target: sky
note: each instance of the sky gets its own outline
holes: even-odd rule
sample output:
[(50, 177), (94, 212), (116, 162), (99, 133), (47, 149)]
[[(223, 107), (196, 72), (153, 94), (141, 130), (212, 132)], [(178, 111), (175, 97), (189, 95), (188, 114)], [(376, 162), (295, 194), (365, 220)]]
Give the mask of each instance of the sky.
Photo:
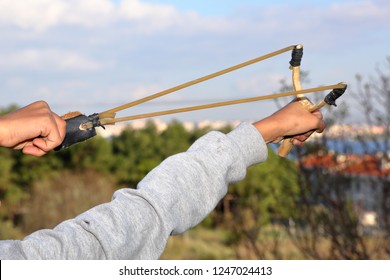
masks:
[[(309, 71), (309, 83), (304, 83), (303, 88), (346, 82), (349, 90), (343, 98), (352, 113), (352, 121), (360, 121), (361, 117), (353, 98), (347, 94), (356, 89), (355, 74), (367, 77), (374, 75), (377, 68), (385, 67), (386, 57), (390, 56), (390, 1), (385, 0), (351, 1), (318, 1), (298, 0), (294, 1), (216, 0), (209, 1), (193, 0), (186, 1), (170, 0), (0, 0), (0, 106), (5, 107), (11, 104), (26, 105), (37, 100), (45, 100), (59, 115), (72, 111), (80, 111), (87, 115), (109, 109), (265, 54), (292, 45), (301, 44), (305, 47), (301, 70)], [(281, 55), (223, 76), (132, 108), (117, 114), (123, 116), (212, 102), (256, 96), (279, 92), (283, 78), (290, 84), (291, 74), (289, 67), (290, 53)], [(216, 120), (255, 120), (271, 114), (277, 107), (274, 101), (264, 101), (255, 103), (174, 115), (161, 118), (165, 120), (174, 119), (192, 121), (207, 119)]]

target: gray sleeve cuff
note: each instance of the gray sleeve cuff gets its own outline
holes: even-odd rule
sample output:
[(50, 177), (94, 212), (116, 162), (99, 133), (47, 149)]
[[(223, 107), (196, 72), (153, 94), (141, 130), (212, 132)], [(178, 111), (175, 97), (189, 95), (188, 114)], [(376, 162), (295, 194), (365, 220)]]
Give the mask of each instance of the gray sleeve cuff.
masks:
[(234, 141), (239, 148), (241, 152), (247, 167), (257, 164), (266, 160), (268, 156), (268, 149), (266, 144), (261, 134), (253, 125), (249, 123), (243, 122), (239, 126), (229, 133), (227, 135), (230, 139)]

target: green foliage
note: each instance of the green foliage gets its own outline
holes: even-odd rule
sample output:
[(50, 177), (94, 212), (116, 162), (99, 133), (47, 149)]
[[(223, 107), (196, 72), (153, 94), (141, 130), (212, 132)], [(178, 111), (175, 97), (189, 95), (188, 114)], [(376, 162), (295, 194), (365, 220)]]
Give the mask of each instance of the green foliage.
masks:
[(14, 160), (11, 156), (11, 151), (7, 149), (1, 148), (0, 151), (0, 159), (1, 157), (0, 164), (0, 193), (4, 193), (11, 183), (12, 173), (12, 168), (14, 164)]
[(12, 156), (14, 160), (12, 179), (14, 183), (23, 188), (27, 187), (33, 182), (46, 176), (63, 168), (63, 163), (54, 153), (50, 153), (44, 157), (40, 158), (32, 156), (24, 155), (19, 151), (13, 151)]
[(161, 134), (162, 148), (161, 153), (162, 151), (162, 157), (165, 158), (171, 155), (178, 153), (183, 152), (189, 148), (190, 144), (190, 136), (191, 136), (189, 132), (185, 130), (184, 126), (180, 122), (175, 121), (170, 123), (167, 129)]
[(105, 173), (109, 173), (110, 170), (115, 163), (112, 152), (112, 147), (109, 141), (99, 136), (95, 136), (95, 137), (85, 142), (80, 143), (69, 148), (61, 151), (55, 154), (55, 158), (60, 160), (62, 164), (62, 168), (68, 169), (83, 170), (87, 170), (91, 169), (97, 171)]
[(16, 239), (20, 239), (23, 238), (23, 234), (22, 234), (21, 230), (13, 225), (12, 221), (8, 220), (0, 220), (0, 240)]
[(25, 211), (22, 228), (24, 232), (31, 232), (43, 228), (52, 228), (64, 220), (72, 218), (81, 213), (99, 204), (110, 201), (114, 190), (114, 183), (112, 178), (95, 171), (82, 171), (72, 172), (66, 170), (52, 176), (37, 181), (32, 184), (30, 198), (24, 202), (26, 211)]
[(161, 162), (161, 148), (162, 150), (161, 141), (156, 126), (150, 121), (143, 130), (137, 130), (130, 128), (124, 130), (119, 136), (112, 138), (113, 155), (115, 158), (115, 165), (112, 170), (119, 184), (131, 187), (135, 187), (136, 185), (147, 173)]
[[(269, 156), (266, 163), (254, 166), (248, 169), (246, 179), (231, 186), (229, 192), (229, 213), (226, 213), (226, 203), (223, 212), (223, 218), (220, 218), (224, 228), (228, 229), (232, 233), (230, 237), (230, 242), (236, 246), (237, 254), (245, 258), (267, 258), (266, 252), (272, 250), (274, 258), (280, 256), (279, 249), (277, 245), (273, 247), (269, 244), (278, 244), (279, 235), (266, 236), (267, 225), (280, 224), (286, 224), (289, 219), (296, 216), (296, 203), (298, 199), (299, 189), (297, 181), (297, 167), (295, 163), (277, 156), (273, 150), (269, 148)], [(242, 252), (246, 252), (249, 250), (253, 251), (249, 255)], [(264, 241), (261, 240), (263, 235)]]
[(145, 128), (141, 130), (133, 129), (129, 127), (120, 134), (112, 139), (112, 149), (115, 163), (112, 168), (112, 172), (120, 185), (125, 185), (129, 187), (135, 187), (140, 180), (149, 172), (166, 158), (174, 154), (185, 151), (190, 146), (193, 135), (185, 129), (181, 123), (174, 121), (168, 125), (167, 129), (161, 133), (157, 129), (157, 128), (152, 122), (148, 122)]
[[(269, 148), (269, 156), (266, 163), (249, 168), (246, 179), (232, 186), (231, 193), (237, 197), (237, 201), (240, 209), (239, 212), (246, 208), (250, 210), (257, 223), (263, 224), (267, 224), (274, 220), (286, 219), (293, 215), (295, 207), (295, 202), (299, 189), (297, 183), (297, 168), (293, 162), (280, 158)], [(241, 222), (247, 222), (245, 220)]]
[(169, 240), (163, 255), (162, 255), (161, 259), (173, 259), (202, 260), (235, 259), (236, 256), (233, 248), (227, 242), (230, 234), (228, 231), (221, 229), (209, 229), (198, 227), (181, 235), (171, 237)]

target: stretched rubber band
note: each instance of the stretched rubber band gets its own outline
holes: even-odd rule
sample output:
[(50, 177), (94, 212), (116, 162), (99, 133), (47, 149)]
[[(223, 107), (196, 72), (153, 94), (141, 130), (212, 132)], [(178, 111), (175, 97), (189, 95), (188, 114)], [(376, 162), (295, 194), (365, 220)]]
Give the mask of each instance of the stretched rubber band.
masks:
[[(279, 50), (236, 65), (205, 76), (168, 89), (100, 113), (95, 113), (87, 117), (81, 114), (72, 118), (66, 119), (67, 125), (66, 135), (64, 141), (56, 150), (60, 150), (68, 147), (73, 144), (84, 141), (96, 135), (95, 127), (103, 127), (107, 124), (114, 124), (118, 122), (164, 115), (204, 109), (231, 105), (270, 99), (293, 95), (301, 96), (306, 93), (315, 92), (329, 89), (333, 89), (333, 95), (329, 97), (328, 104), (335, 105), (335, 100), (345, 91), (346, 85), (342, 84), (320, 87), (310, 89), (302, 90), (300, 85), (299, 68), (303, 54), (303, 48), (301, 44), (284, 48)], [(163, 111), (125, 117), (115, 118), (116, 112), (126, 109), (157, 98), (179, 90), (211, 79), (247, 66), (283, 53), (292, 50), (292, 56), (290, 62), (293, 72), (293, 83), (295, 91), (275, 94), (270, 95), (215, 103)]]

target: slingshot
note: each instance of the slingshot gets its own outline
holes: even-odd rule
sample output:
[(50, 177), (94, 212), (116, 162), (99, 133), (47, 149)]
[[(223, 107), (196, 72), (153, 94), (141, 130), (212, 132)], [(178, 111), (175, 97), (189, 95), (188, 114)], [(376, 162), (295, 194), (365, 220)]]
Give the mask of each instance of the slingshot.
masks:
[[(300, 82), (300, 65), (303, 54), (303, 49), (302, 45), (293, 45), (287, 47), (216, 72), (145, 97), (100, 113), (97, 113), (87, 116), (80, 113), (71, 113), (63, 116), (67, 123), (66, 135), (63, 143), (55, 150), (60, 150), (68, 147), (76, 143), (84, 141), (96, 135), (95, 127), (103, 127), (106, 125), (113, 125), (116, 123), (171, 114), (193, 111), (258, 101), (272, 99), (289, 96), (296, 96), (306, 109), (310, 111), (315, 111), (327, 104), (336, 106), (335, 100), (345, 92), (347, 85), (342, 83), (307, 89), (302, 89)], [(116, 114), (121, 111), (191, 86), (200, 83), (256, 63), (289, 51), (293, 51), (290, 62), (290, 68), (292, 71), (292, 76), (294, 91), (285, 92), (221, 102), (181, 108), (149, 113), (116, 118)], [(303, 96), (308, 93), (324, 91), (325, 90), (332, 90), (323, 101), (316, 105), (312, 104)], [(280, 156), (286, 156), (289, 152), (292, 146), (292, 139), (285, 139), (278, 152)]]

